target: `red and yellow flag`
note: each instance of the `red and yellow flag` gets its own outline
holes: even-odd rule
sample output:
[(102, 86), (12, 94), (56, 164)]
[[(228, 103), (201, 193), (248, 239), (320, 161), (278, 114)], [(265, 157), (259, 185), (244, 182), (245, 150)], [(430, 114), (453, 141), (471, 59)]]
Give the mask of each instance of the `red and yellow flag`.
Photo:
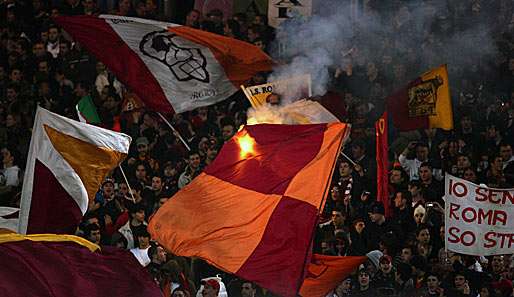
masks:
[(306, 125), (259, 125), (247, 126), (226, 143), (215, 161), (190, 184), (179, 192), (154, 215), (149, 225), (151, 235), (174, 254), (190, 257), (200, 257), (221, 269), (253, 282), (281, 296), (296, 296), (304, 277), (304, 269), (309, 260), (309, 255), (314, 229), (320, 208), (324, 203), (338, 153), (343, 141), (348, 136), (349, 126), (341, 123)]
[(410, 83), (404, 88), (387, 98), (387, 110), (391, 115), (394, 126), (398, 129), (403, 131), (427, 128), (440, 128), (445, 130), (449, 130), (453, 129), (453, 116), (451, 98), (449, 88), (448, 74), (446, 64), (425, 73)]

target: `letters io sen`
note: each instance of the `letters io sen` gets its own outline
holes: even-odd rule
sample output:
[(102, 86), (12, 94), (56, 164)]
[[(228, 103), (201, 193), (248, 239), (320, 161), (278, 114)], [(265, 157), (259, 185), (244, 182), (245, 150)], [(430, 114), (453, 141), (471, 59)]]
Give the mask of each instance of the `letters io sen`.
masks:
[(474, 194), (473, 200), (480, 202), (485, 202), (487, 201), (494, 204), (504, 204), (509, 203), (514, 206), (514, 195), (511, 191), (505, 190), (476, 187), (474, 193), (470, 193), (470, 191), (465, 183), (459, 182), (455, 182), (454, 180), (450, 179), (448, 194), (454, 196), (458, 198), (462, 198), (467, 196), (471, 194)]

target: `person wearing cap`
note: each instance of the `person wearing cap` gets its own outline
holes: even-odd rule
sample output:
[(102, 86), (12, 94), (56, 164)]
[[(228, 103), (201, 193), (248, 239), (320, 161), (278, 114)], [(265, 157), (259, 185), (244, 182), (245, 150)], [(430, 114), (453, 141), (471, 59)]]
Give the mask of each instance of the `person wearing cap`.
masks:
[(369, 239), (368, 243), (370, 244), (369, 249), (374, 250), (379, 249), (379, 244), (381, 236), (385, 234), (390, 234), (391, 237), (396, 236), (402, 232), (388, 220), (385, 217), (385, 211), (382, 202), (375, 202), (370, 210), (369, 215), (371, 223), (366, 227), (369, 233)]
[[(379, 260), (379, 268), (378, 272), (374, 275), (373, 280), (373, 286), (379, 290), (383, 288), (387, 288), (392, 289), (394, 288), (395, 280), (395, 275), (396, 271), (392, 264), (392, 260), (391, 256), (387, 255), (383, 255)], [(388, 290), (383, 290), (386, 291)]]
[(220, 289), (220, 284), (216, 279), (212, 278), (210, 279), (204, 280), (201, 282), (203, 286), (203, 289), (201, 293), (203, 297), (218, 297), (218, 296)]
[(136, 146), (137, 156), (129, 158), (127, 162), (130, 166), (136, 165), (142, 162), (146, 164), (144, 165), (156, 172), (159, 170), (159, 163), (154, 159), (150, 155), (150, 143), (147, 137), (138, 137), (135, 142)]

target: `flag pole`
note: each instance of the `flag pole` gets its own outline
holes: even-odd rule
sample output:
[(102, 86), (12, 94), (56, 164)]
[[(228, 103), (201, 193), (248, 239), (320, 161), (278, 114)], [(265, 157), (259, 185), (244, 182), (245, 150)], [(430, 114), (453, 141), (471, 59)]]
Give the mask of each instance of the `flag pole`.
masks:
[(129, 183), (127, 178), (125, 174), (123, 169), (122, 168), (121, 164), (119, 165), (118, 166), (121, 172), (126, 183), (132, 198), (132, 202), (133, 200), (134, 204), (136, 204), (136, 200), (132, 192), (132, 190)]
[(191, 151), (191, 149), (187, 143), (180, 134), (169, 122), (160, 112), (157, 112), (163, 121), (171, 128), (175, 135), (179, 137), (179, 138), (183, 144), (187, 149), (189, 151)]
[(347, 159), (354, 167), (358, 164), (356, 163), (348, 156), (342, 151), (341, 150), (341, 155)]

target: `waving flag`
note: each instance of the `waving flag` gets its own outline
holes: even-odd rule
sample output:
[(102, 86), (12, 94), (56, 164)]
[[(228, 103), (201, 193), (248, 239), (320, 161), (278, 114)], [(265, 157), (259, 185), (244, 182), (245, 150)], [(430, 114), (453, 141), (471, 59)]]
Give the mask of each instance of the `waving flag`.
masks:
[(58, 17), (54, 20), (101, 61), (124, 83), (130, 87), (150, 108), (159, 111), (179, 113), (215, 103), (227, 98), (237, 91), (240, 86), (258, 72), (271, 70), (271, 59), (257, 47), (248, 43), (230, 38), (180, 25), (135, 18), (103, 15), (97, 18), (88, 16)]
[(12, 233), (9, 234), (0, 234), (0, 253), (2, 257), (2, 267), (0, 273), (2, 296), (19, 297), (31, 296), (50, 297), (85, 296), (92, 297), (115, 296), (138, 297), (162, 297), (160, 290), (147, 272), (128, 251), (110, 247), (99, 247), (78, 236), (41, 234), (24, 236)]
[(305, 297), (325, 297), (330, 291), (335, 289), (339, 283), (345, 279), (349, 275), (361, 264), (367, 260), (367, 257), (363, 256), (331, 256), (314, 254), (311, 262), (308, 267), (308, 272), (300, 291), (300, 296)]
[(87, 211), (89, 201), (93, 199), (102, 182), (109, 172), (115, 168), (128, 154), (129, 145), (131, 140), (129, 136), (66, 118), (50, 112), (42, 108), (38, 108), (36, 114), (23, 185), (19, 219), (19, 233), (63, 233), (74, 234), (75, 230), (83, 215)]
[(415, 80), (411, 82), (404, 88), (387, 98), (387, 109), (392, 118), (393, 124), (396, 128), (403, 131), (410, 130), (430, 128), (441, 128), (445, 130), (449, 130), (453, 129), (453, 116), (447, 69), (445, 64), (427, 72)]
[(304, 268), (308, 261), (314, 229), (320, 209), (324, 203), (339, 150), (349, 131), (348, 125), (340, 123), (305, 125), (261, 125), (247, 126), (226, 143), (213, 163), (190, 184), (179, 192), (154, 215), (149, 225), (150, 234), (175, 255), (202, 258), (221, 269), (258, 284), (281, 296), (296, 296), (304, 277)]
[(377, 175), (377, 201), (382, 202), (384, 206), (385, 212), (385, 216), (389, 218), (392, 214), (391, 203), (389, 197), (389, 159), (388, 152), (389, 148), (388, 141), (388, 115), (387, 111), (375, 122), (376, 142), (376, 153)]

